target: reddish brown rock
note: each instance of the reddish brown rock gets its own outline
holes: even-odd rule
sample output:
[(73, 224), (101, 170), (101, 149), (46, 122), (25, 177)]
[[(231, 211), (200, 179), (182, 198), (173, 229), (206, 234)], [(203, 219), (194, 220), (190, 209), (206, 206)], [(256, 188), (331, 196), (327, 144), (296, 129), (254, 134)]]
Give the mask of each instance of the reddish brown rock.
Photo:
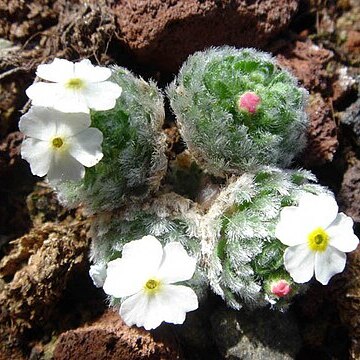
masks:
[(45, 325), (56, 308), (56, 304), (62, 297), (63, 293), (72, 274), (87, 265), (87, 256), (88, 242), (86, 222), (74, 220), (57, 224), (47, 223), (30, 231), (30, 233), (12, 242), (8, 253), (0, 260), (0, 338), (6, 332), (16, 336), (23, 333), (28, 329), (37, 328)]
[(347, 47), (350, 52), (355, 52), (360, 55), (360, 31), (356, 31), (350, 30), (347, 35), (347, 39), (344, 45), (346, 47)]
[(168, 71), (176, 71), (189, 54), (207, 47), (227, 44), (242, 47), (262, 47), (274, 36), (287, 27), (298, 6), (298, 0), (285, 0), (280, 2), (273, 0), (251, 1), (229, 0), (166, 0), (131, 0), (124, 2), (119, 0), (113, 10), (117, 18), (123, 40), (136, 56), (140, 62), (149, 63), (160, 69)]
[(297, 41), (285, 49), (283, 49), (279, 55), (276, 56), (279, 64), (288, 69), (297, 77), (302, 85), (308, 90), (312, 92), (323, 92), (327, 90), (329, 86), (330, 78), (326, 70), (326, 66), (333, 57), (333, 52), (318, 46), (309, 41), (305, 42)]
[(307, 167), (318, 166), (327, 162), (331, 162), (338, 147), (337, 131), (337, 127), (333, 118), (331, 108), (323, 99), (320, 94), (316, 93), (316, 94), (311, 95), (308, 108), (308, 111), (310, 123), (308, 131), (308, 140), (307, 147), (303, 154), (302, 161)]
[(169, 337), (165, 338), (159, 337), (142, 329), (134, 327), (130, 328), (125, 325), (117, 313), (111, 310), (109, 310), (96, 321), (89, 325), (85, 325), (75, 330), (71, 330), (61, 334), (57, 342), (53, 355), (54, 360), (119, 360), (117, 359), (136, 360), (145, 359), (149, 360), (162, 359), (180, 359), (179, 348), (174, 339)]

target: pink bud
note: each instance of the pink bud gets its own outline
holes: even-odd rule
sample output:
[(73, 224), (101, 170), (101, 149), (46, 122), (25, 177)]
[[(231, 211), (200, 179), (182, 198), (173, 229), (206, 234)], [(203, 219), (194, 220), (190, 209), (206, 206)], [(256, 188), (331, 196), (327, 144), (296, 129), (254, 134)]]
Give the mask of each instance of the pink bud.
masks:
[(253, 92), (247, 92), (240, 96), (238, 103), (238, 106), (240, 110), (244, 110), (250, 113), (255, 113), (257, 109), (257, 107), (261, 100), (259, 96)]
[(279, 297), (283, 297), (287, 295), (291, 290), (291, 288), (289, 284), (286, 280), (280, 280), (273, 283), (272, 282), (271, 288), (271, 292), (275, 295)]

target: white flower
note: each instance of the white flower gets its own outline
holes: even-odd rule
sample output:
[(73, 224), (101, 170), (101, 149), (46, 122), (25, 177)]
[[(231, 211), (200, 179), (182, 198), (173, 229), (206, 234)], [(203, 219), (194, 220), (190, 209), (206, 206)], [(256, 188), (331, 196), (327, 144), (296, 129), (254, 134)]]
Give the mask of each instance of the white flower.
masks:
[(89, 274), (94, 284), (97, 288), (103, 287), (106, 277), (106, 272), (107, 270), (106, 265), (104, 262), (100, 262), (94, 264), (90, 266)]
[(38, 82), (30, 86), (26, 91), (27, 96), (31, 99), (33, 105), (38, 106), (51, 107), (64, 112), (82, 112), (89, 113), (89, 108), (96, 110), (107, 110), (111, 109), (115, 106), (116, 100), (121, 94), (122, 90), (120, 86), (110, 81), (106, 81), (111, 75), (111, 70), (105, 67), (93, 66), (88, 59), (83, 60), (77, 63), (73, 63), (64, 59), (60, 59), (56, 58), (52, 63), (39, 65), (36, 72), (37, 76), (53, 83)]
[(108, 263), (107, 275), (104, 286), (104, 292), (117, 298), (127, 297), (120, 307), (120, 315), (128, 326), (134, 325), (143, 327), (148, 330), (158, 327), (163, 321), (176, 324), (184, 323), (186, 312), (192, 311), (198, 308), (198, 302), (196, 294), (191, 288), (181, 285), (173, 285), (173, 283), (190, 279), (193, 275), (196, 265), (196, 260), (190, 257), (180, 243), (176, 242), (168, 243), (163, 249), (160, 242), (153, 236), (146, 236), (141, 239), (129, 242), (123, 248), (122, 257)]
[(351, 218), (342, 213), (338, 213), (338, 207), (334, 198), (329, 195), (314, 195), (309, 193), (302, 196), (297, 207), (293, 206), (286, 207), (281, 211), (280, 220), (276, 228), (276, 236), (283, 244), (290, 246), (285, 250), (284, 257), (284, 266), (296, 283), (304, 283), (310, 280), (315, 271), (315, 278), (325, 286), (332, 276), (343, 271), (346, 263), (346, 256), (344, 252), (349, 252), (355, 250), (359, 241), (353, 231), (353, 222)]
[(63, 113), (50, 108), (40, 107), (32, 107), (26, 114), (21, 117), (19, 124), (20, 131), (24, 133), (27, 137), (23, 142), (21, 148), (21, 156), (30, 163), (30, 167), (33, 174), (39, 176), (47, 175), (49, 181), (55, 184), (60, 181), (69, 180), (79, 180), (84, 177), (85, 173), (84, 166), (91, 167), (97, 164), (103, 156), (101, 149), (101, 145), (103, 138), (101, 131), (95, 128), (89, 128), (90, 124), (90, 118), (88, 114), (80, 113)]

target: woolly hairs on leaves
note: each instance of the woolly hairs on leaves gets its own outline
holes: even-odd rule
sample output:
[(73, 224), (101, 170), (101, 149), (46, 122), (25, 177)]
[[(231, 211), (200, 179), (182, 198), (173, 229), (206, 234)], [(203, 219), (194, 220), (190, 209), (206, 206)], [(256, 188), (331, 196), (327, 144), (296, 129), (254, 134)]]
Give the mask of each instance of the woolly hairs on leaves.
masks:
[(111, 80), (118, 84), (122, 87), (122, 94), (118, 99), (114, 109), (106, 111), (91, 111), (92, 126), (102, 131), (104, 138), (102, 146), (104, 157), (95, 167), (86, 169), (85, 179), (78, 182), (67, 182), (59, 186), (58, 190), (60, 200), (66, 205), (71, 207), (82, 203), (88, 212), (107, 211), (120, 207), (131, 199), (140, 200), (144, 198), (152, 191), (156, 191), (160, 185), (160, 182), (166, 171), (167, 161), (165, 154), (165, 136), (162, 131), (162, 127), (165, 117), (164, 112), (163, 97), (153, 81), (148, 83), (134, 75), (124, 68), (117, 67), (112, 69), (113, 73)]
[[(308, 121), (305, 111), (305, 106), (308, 95), (305, 89), (299, 87), (295, 78), (288, 72), (279, 68), (269, 54), (251, 49), (236, 49), (232, 47), (221, 47), (195, 53), (184, 63), (177, 77), (167, 90), (171, 105), (177, 119), (182, 137), (200, 166), (216, 176), (223, 176), (227, 174), (240, 174), (246, 171), (254, 171), (258, 167), (264, 165), (287, 167), (293, 159), (305, 147), (305, 133)], [(258, 102), (257, 106), (248, 111), (239, 106), (239, 98), (246, 93), (256, 98)]]

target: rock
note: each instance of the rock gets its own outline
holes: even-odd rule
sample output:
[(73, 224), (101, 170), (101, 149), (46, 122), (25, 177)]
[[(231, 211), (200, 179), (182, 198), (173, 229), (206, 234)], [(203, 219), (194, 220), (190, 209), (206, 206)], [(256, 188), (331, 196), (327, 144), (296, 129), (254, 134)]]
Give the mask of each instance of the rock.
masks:
[[(352, 78), (347, 76), (346, 68), (340, 69), (335, 73), (327, 71), (327, 66), (334, 58), (334, 53), (322, 47), (316, 45), (310, 40), (305, 41), (297, 41), (287, 46), (277, 56), (278, 63), (282, 66), (288, 69), (298, 78), (300, 82), (311, 94), (308, 107), (308, 111), (310, 123), (308, 131), (308, 145), (302, 156), (301, 161), (306, 167), (316, 167), (331, 162), (336, 152), (339, 145), (337, 134), (337, 125), (334, 120), (332, 102), (339, 102), (353, 90), (354, 83)], [(330, 93), (334, 93), (334, 97), (329, 99)]]
[[(344, 272), (340, 275), (338, 280), (339, 284), (336, 292), (332, 295), (336, 302), (340, 317), (343, 323), (347, 326), (351, 343), (350, 350), (350, 359), (355, 360), (360, 359), (360, 319), (359, 315), (360, 311), (360, 247), (358, 246), (357, 250), (347, 254), (347, 264)], [(344, 174), (340, 190), (337, 197), (340, 210), (350, 216), (355, 222), (354, 228), (357, 236), (360, 237), (360, 160), (356, 158), (354, 153), (350, 153), (350, 157), (348, 160), (348, 167)]]
[(59, 202), (55, 190), (51, 188), (49, 184), (45, 182), (37, 182), (34, 188), (34, 191), (29, 194), (26, 199), (26, 203), (30, 218), (32, 222), (33, 226), (39, 226), (47, 222), (60, 222), (68, 218), (74, 217), (80, 219), (81, 219), (82, 215), (82, 209), (68, 209), (62, 206)]
[(56, 22), (56, 15), (53, 6), (56, 0), (50, 0), (40, 1), (36, 0), (29, 3), (14, 0), (10, 0), (6, 3), (0, 3), (0, 12), (1, 16), (0, 25), (0, 37), (10, 38), (13, 41), (26, 38), (38, 31), (42, 31)]
[(22, 142), (24, 136), (21, 132), (17, 131), (9, 134), (4, 141), (0, 142), (0, 177), (2, 174), (2, 169), (7, 166), (14, 166), (20, 158), (20, 146)]
[[(32, 188), (34, 182), (34, 178), (31, 173), (28, 165), (20, 156), (20, 146), (24, 135), (19, 132), (9, 133), (3, 141), (0, 141), (0, 231), (0, 236), (4, 236), (10, 239), (20, 236), (26, 232), (30, 225), (30, 221), (25, 202), (25, 198)], [(0, 248), (4, 242), (0, 239)]]
[(210, 318), (214, 311), (220, 299), (209, 293), (210, 296), (201, 300), (199, 308), (196, 311), (187, 313), (186, 320), (182, 325), (175, 328), (176, 334), (183, 346), (184, 354), (185, 359), (198, 360), (217, 360), (221, 358), (217, 345), (213, 338)]
[(218, 347), (224, 359), (259, 360), (263, 359), (280, 360), (294, 359), (301, 346), (301, 340), (299, 330), (297, 326), (296, 321), (291, 312), (282, 313), (268, 309), (264, 309), (253, 311), (242, 309), (238, 312), (228, 309), (223, 308), (215, 312), (211, 318), (213, 334)]
[(308, 142), (306, 150), (303, 152), (302, 161), (306, 167), (318, 166), (332, 161), (339, 144), (337, 137), (337, 127), (332, 116), (332, 111), (330, 105), (326, 103), (320, 94), (316, 93), (311, 95), (308, 108), (309, 118), (310, 123), (308, 131)]
[(342, 322), (346, 325), (349, 332), (351, 344), (349, 354), (349, 359), (356, 360), (360, 359), (360, 319), (359, 315), (360, 311), (360, 246), (358, 249), (348, 255), (346, 270), (342, 275), (341, 283), (339, 284), (338, 291), (333, 295), (337, 302), (337, 306)]
[(130, 0), (126, 2), (120, 2), (112, 9), (117, 17), (122, 39), (140, 62), (154, 65), (155, 67), (166, 71), (175, 72), (187, 57), (194, 52), (210, 46), (216, 46), (225, 44), (240, 47), (262, 47), (272, 38), (281, 31), (285, 29), (298, 8), (299, 0), (285, 0), (281, 2), (269, 0), (245, 2), (238, 0), (226, 0), (222, 1), (212, 0), (155, 0), (151, 1), (143, 0)]
[(316, 281), (312, 281), (308, 291), (297, 298), (292, 306), (300, 331), (303, 345), (300, 351), (295, 359), (348, 359), (348, 334), (346, 324), (341, 322), (337, 306), (339, 294), (338, 288), (341, 292), (346, 286), (342, 274), (333, 277), (327, 286), (322, 285)]
[[(343, 45), (347, 52), (348, 53), (352, 55), (350, 56), (354, 59), (359, 58), (360, 54), (360, 31), (358, 31), (350, 30), (347, 35), (347, 37), (346, 41)], [(360, 64), (357, 60), (356, 64)], [(355, 65), (355, 60), (353, 64), (354, 65)]]
[[(20, 348), (12, 348), (6, 345), (4, 346), (3, 347), (1, 342), (0, 345), (0, 360), (29, 360), (29, 358), (18, 349)], [(0, 340), (2, 340), (1, 337)]]
[(360, 223), (360, 160), (353, 158), (352, 160), (352, 164), (346, 171), (344, 175), (340, 190), (337, 197), (341, 210), (349, 216), (351, 216), (354, 221)]
[(360, 6), (359, 1), (355, 0), (349, 0), (349, 4), (348, 11), (344, 11), (339, 17), (336, 21), (336, 29), (334, 33), (337, 35), (337, 42), (339, 45), (339, 52), (343, 52), (347, 59), (349, 64), (355, 66), (359, 66), (360, 62), (359, 60), (360, 50)]
[(356, 80), (348, 73), (348, 68), (344, 66), (337, 69), (335, 76), (335, 80), (332, 85), (333, 93), (331, 97), (334, 107), (338, 108), (342, 106), (342, 103), (347, 103), (349, 99), (353, 99), (353, 93), (356, 98), (357, 88), (356, 90), (357, 85)]
[(158, 335), (135, 327), (130, 328), (125, 325), (118, 314), (112, 310), (108, 310), (98, 319), (90, 325), (85, 325), (77, 329), (68, 331), (60, 335), (56, 344), (53, 355), (53, 360), (106, 360), (117, 359), (136, 360), (145, 359), (149, 360), (162, 359), (180, 359), (179, 347), (171, 336)]
[[(9, 66), (3, 64), (4, 60), (7, 56), (0, 56), (0, 71), (1, 75), (0, 88), (0, 138), (1, 140), (7, 136), (10, 132), (14, 132), (17, 130), (17, 126), (20, 115), (20, 111), (24, 106), (28, 100), (24, 90), (31, 84), (32, 80), (29, 74), (25, 73), (23, 69), (9, 69)], [(9, 56), (15, 57), (21, 50), (16, 50), (18, 51), (8, 53)], [(11, 74), (11, 70), (16, 72)], [(5, 76), (10, 73), (11, 75)]]
[(323, 48), (316, 45), (309, 40), (305, 42), (301, 41), (296, 41), (283, 50), (277, 56), (278, 63), (282, 66), (286, 68), (295, 75), (306, 89), (311, 92), (324, 92), (329, 88), (330, 78), (326, 70), (326, 66), (333, 57), (334, 55), (332, 51)]
[(48, 223), (33, 229), (27, 234), (11, 243), (11, 250), (0, 260), (0, 306), (2, 310), (0, 316), (0, 335), (8, 330), (15, 337), (25, 333), (29, 329), (36, 329), (48, 323), (56, 308), (57, 304), (62, 297), (71, 275), (79, 271), (81, 267), (87, 266), (87, 256), (88, 242), (86, 221), (73, 220), (59, 224)]
[(353, 137), (358, 146), (360, 146), (360, 98), (359, 98), (343, 112), (339, 113), (338, 116), (339, 117), (340, 123), (346, 125), (350, 127), (353, 133)]

